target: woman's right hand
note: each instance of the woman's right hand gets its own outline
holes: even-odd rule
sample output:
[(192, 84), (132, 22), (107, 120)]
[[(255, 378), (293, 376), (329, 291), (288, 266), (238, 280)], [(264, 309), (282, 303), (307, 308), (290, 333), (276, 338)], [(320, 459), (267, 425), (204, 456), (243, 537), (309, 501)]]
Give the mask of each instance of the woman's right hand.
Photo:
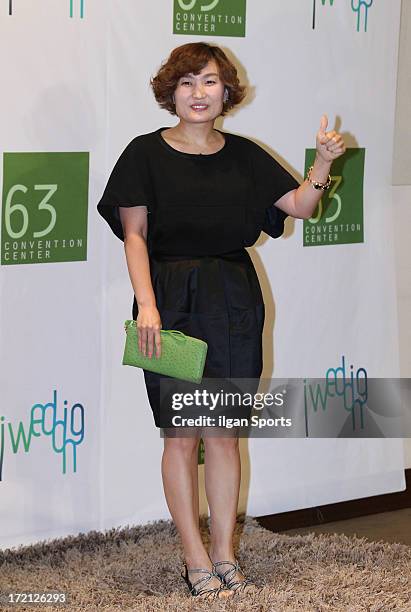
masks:
[(145, 357), (147, 353), (146, 348), (148, 348), (148, 357), (151, 358), (153, 354), (154, 345), (156, 350), (155, 349), (156, 358), (161, 357), (161, 339), (160, 330), (162, 325), (160, 315), (156, 307), (157, 306), (138, 306), (138, 314), (136, 322), (137, 327), (139, 351), (143, 353)]

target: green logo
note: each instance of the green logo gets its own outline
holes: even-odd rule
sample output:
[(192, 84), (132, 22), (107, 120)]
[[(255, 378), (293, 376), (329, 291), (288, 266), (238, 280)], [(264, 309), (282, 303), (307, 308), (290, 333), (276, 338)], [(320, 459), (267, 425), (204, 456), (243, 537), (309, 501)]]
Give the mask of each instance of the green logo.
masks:
[(205, 450), (204, 442), (202, 438), (200, 438), (198, 449), (197, 462), (198, 465), (200, 465), (204, 464)]
[(187, 35), (199, 35), (245, 37), (246, 19), (246, 0), (174, 0), (174, 10), (173, 33)]
[(31, 153), (5, 153), (3, 159), (2, 235), (1, 240), (1, 265), (77, 261), (87, 260), (87, 223), (89, 168), (89, 152), (66, 153), (60, 152)]
[[(364, 242), (363, 219), (363, 185), (365, 152), (364, 148), (348, 149), (343, 156), (333, 161), (331, 171), (332, 182), (330, 188), (325, 192), (318, 204), (311, 218), (303, 220), (303, 246), (321, 246), (337, 244), (357, 243)], [(314, 162), (316, 149), (306, 149), (305, 177), (309, 168)]]

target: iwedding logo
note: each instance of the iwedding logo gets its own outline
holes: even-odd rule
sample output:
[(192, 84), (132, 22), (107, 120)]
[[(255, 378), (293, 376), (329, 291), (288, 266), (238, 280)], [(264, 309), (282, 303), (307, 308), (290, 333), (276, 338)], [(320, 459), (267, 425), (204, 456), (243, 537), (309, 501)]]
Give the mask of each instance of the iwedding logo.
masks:
[[(320, 383), (308, 384), (306, 378), (304, 381), (304, 407), (306, 427), (306, 435), (308, 436), (308, 429), (309, 415), (316, 414), (317, 412), (324, 413), (327, 408), (334, 409), (327, 404), (333, 402), (334, 398), (338, 397), (342, 398), (343, 407), (346, 412), (351, 415), (351, 427), (354, 432), (359, 424), (362, 430), (364, 427), (364, 406), (366, 405), (368, 397), (368, 378), (366, 368), (360, 367), (355, 370), (352, 364), (349, 367), (350, 372), (346, 372), (345, 356), (342, 354), (342, 365), (337, 367), (331, 367), (327, 369), (325, 376), (325, 382), (323, 387)], [(357, 418), (359, 415), (359, 423)]]
[[(82, 20), (84, 17), (84, 6), (85, 0), (77, 0), (78, 4), (79, 12), (79, 16)], [(70, 18), (73, 18), (74, 14), (74, 8), (75, 0), (69, 0), (69, 14)], [(8, 5), (9, 13), (7, 14), (12, 15), (13, 13), (13, 0), (8, 0)]]
[(77, 470), (77, 446), (83, 442), (84, 436), (84, 408), (82, 404), (77, 402), (68, 409), (68, 401), (64, 400), (62, 418), (58, 419), (57, 390), (53, 390), (53, 401), (45, 404), (35, 403), (31, 408), (27, 426), (21, 420), (15, 427), (10, 422), (6, 424), (4, 416), (0, 416), (0, 481), (3, 481), (3, 469), (6, 451), (6, 445), (8, 440), (11, 453), (17, 454), (20, 450), (29, 453), (33, 437), (38, 438), (43, 436), (50, 437), (52, 449), (56, 453), (62, 455), (62, 473), (66, 474), (69, 466), (74, 474)]
[[(373, 0), (345, 0), (350, 3), (351, 8), (354, 13), (357, 13), (357, 32), (359, 32), (363, 23), (364, 32), (367, 32), (368, 11), (373, 4)], [(316, 4), (317, 0), (313, 0), (313, 13), (312, 28), (315, 29), (316, 15)], [(334, 0), (321, 0), (322, 6), (325, 6), (328, 2), (331, 7), (334, 5)]]
[(173, 34), (192, 35), (194, 34), (203, 35), (245, 37), (246, 17), (246, 0), (174, 0)]
[[(333, 161), (333, 173), (331, 177), (332, 181), (330, 189), (324, 192), (311, 218), (303, 220), (303, 246), (321, 246), (364, 242), (363, 195), (365, 149), (360, 148), (356, 149), (347, 149), (345, 155)], [(306, 149), (305, 177), (308, 169), (314, 162), (316, 149)]]
[[(77, 0), (79, 7), (79, 16), (82, 20), (84, 17), (84, 0)], [(69, 10), (70, 14), (70, 18), (73, 18), (74, 13), (73, 8), (74, 0), (69, 0), (70, 4)]]
[(87, 228), (89, 165), (89, 152), (45, 152), (43, 153), (5, 153), (3, 163), (3, 192), (2, 215), (1, 264), (6, 265), (82, 261), (87, 259)]

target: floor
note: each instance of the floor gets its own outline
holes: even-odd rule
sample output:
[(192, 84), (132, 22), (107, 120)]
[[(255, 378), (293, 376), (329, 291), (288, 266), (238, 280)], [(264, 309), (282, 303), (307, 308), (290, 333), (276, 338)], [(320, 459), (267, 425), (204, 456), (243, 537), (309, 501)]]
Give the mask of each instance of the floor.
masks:
[(370, 515), (357, 518), (323, 524), (323, 525), (287, 530), (280, 532), (286, 534), (305, 534), (310, 532), (319, 533), (343, 533), (346, 535), (356, 535), (359, 537), (365, 537), (371, 541), (376, 541), (381, 540), (392, 543), (401, 543), (411, 546), (411, 508), (407, 508), (399, 510)]

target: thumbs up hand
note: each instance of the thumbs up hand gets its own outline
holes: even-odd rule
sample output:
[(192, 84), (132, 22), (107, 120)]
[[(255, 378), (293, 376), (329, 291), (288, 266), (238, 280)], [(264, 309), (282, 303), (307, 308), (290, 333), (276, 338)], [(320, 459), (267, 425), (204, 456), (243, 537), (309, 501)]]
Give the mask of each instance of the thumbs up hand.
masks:
[(316, 140), (317, 158), (329, 163), (340, 156), (345, 153), (346, 149), (342, 136), (335, 131), (326, 132), (328, 121), (327, 115), (323, 114), (321, 118), (320, 127), (316, 135)]

